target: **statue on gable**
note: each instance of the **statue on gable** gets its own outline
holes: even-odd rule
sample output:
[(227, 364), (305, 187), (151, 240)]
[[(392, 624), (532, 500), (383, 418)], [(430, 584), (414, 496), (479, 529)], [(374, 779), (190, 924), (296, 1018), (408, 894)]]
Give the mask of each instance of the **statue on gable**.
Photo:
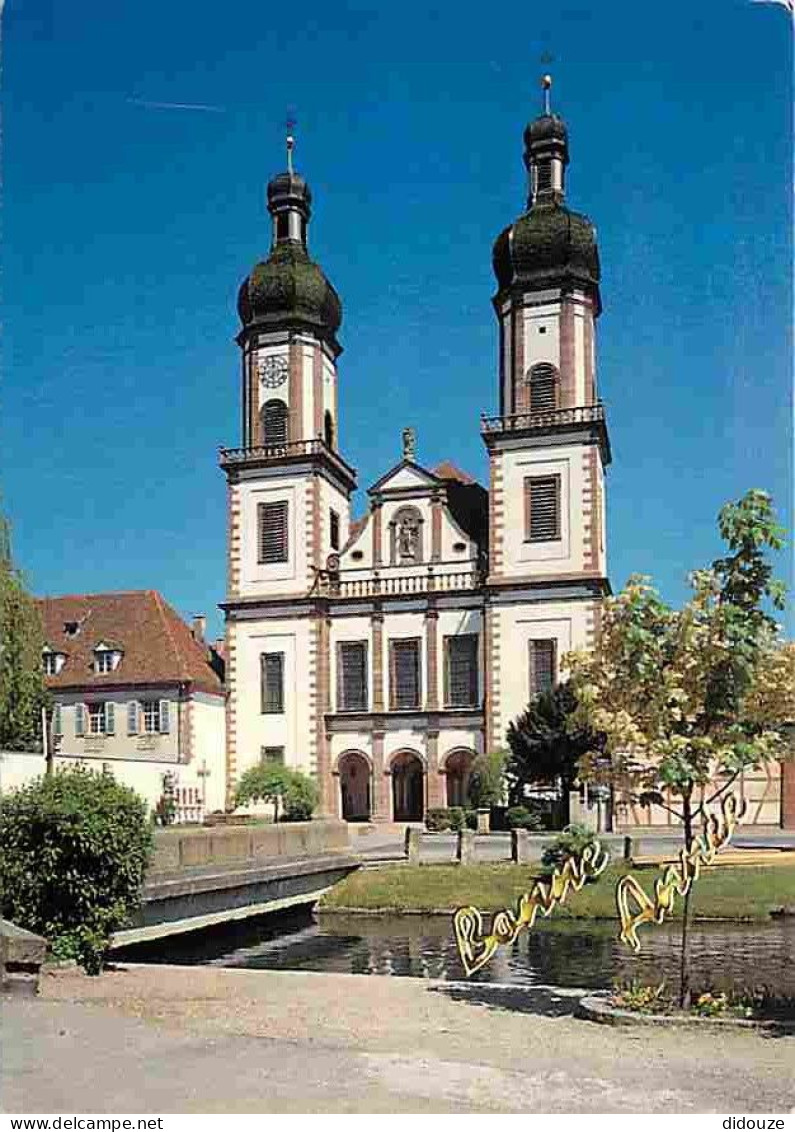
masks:
[(420, 562), (420, 519), (414, 511), (402, 513), (399, 517), (396, 534), (398, 562)]

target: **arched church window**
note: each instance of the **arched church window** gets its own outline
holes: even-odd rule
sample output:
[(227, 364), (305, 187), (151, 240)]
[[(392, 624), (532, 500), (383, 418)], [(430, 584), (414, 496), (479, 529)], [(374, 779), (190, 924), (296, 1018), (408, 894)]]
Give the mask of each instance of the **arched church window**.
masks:
[(286, 445), (288, 438), (288, 410), (286, 404), (278, 399), (271, 399), (263, 406), (261, 415), (262, 421), (262, 442), (265, 447)]
[(558, 406), (558, 398), (559, 376), (556, 367), (549, 363), (538, 363), (531, 368), (526, 376), (530, 389), (530, 413), (541, 413), (554, 411)]
[(404, 565), (417, 564), (423, 562), (422, 547), (422, 518), (419, 511), (414, 507), (404, 507), (397, 511), (391, 524), (392, 538), (392, 563), (398, 565)]
[(334, 448), (334, 422), (330, 411), (326, 409), (324, 416), (324, 438), (326, 445), (330, 448)]

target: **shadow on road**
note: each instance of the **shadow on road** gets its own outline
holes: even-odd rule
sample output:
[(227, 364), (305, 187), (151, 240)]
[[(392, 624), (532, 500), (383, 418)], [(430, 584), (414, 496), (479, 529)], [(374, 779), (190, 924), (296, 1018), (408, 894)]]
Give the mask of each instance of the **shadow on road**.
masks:
[(577, 1003), (582, 992), (571, 993), (569, 988), (564, 994), (551, 987), (515, 987), (482, 983), (450, 983), (429, 987), (428, 992), (442, 995), (454, 1001), (485, 1006), (489, 1009), (555, 1017), (574, 1016)]

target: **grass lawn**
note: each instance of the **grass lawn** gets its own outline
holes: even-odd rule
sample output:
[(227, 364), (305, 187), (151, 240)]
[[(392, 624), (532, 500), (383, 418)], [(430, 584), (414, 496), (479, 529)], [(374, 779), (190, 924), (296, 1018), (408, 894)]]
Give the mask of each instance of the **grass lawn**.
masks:
[[(467, 866), (429, 864), (417, 866), (396, 865), (373, 870), (359, 870), (340, 883), (321, 900), (321, 909), (360, 909), (406, 912), (451, 911), (462, 905), (473, 905), (486, 912), (513, 906), (520, 895), (533, 885), (533, 873), (529, 867), (510, 864), (479, 864)], [(795, 904), (795, 867), (730, 867), (703, 868), (693, 888), (692, 907), (696, 918), (766, 919), (773, 908)], [(578, 893), (570, 893), (565, 904), (554, 911), (555, 918), (585, 919), (616, 918), (615, 885), (620, 876), (631, 870), (651, 897), (659, 870), (655, 868), (633, 868), (617, 865), (608, 868), (597, 881), (588, 884)], [(677, 897), (674, 919), (680, 914), (682, 901)]]

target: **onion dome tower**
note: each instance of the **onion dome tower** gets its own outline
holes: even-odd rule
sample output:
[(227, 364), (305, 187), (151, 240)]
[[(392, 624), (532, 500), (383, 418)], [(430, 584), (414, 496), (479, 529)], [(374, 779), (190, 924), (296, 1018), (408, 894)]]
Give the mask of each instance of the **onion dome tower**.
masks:
[[(569, 162), (569, 137), (564, 120), (550, 109), (550, 76), (543, 76), (544, 110), (524, 130), (524, 160), (529, 182), (527, 209), (498, 235), (492, 252), (497, 288), (493, 303), (499, 326), (499, 417), (484, 417), (482, 431), (490, 462), (490, 517), (487, 631), (495, 671), (502, 656), (528, 656), (530, 694), (556, 681), (560, 660), (576, 639), (586, 645), (596, 632), (600, 598), (608, 591), (605, 539), (604, 470), (611, 460), (605, 416), (596, 387), (595, 322), (601, 310), (600, 267), (595, 228), (587, 217), (570, 209), (566, 201), (566, 175)], [(487, 694), (487, 745), (499, 746), (511, 717), (526, 700), (528, 683), (520, 676), (508, 675)]]

